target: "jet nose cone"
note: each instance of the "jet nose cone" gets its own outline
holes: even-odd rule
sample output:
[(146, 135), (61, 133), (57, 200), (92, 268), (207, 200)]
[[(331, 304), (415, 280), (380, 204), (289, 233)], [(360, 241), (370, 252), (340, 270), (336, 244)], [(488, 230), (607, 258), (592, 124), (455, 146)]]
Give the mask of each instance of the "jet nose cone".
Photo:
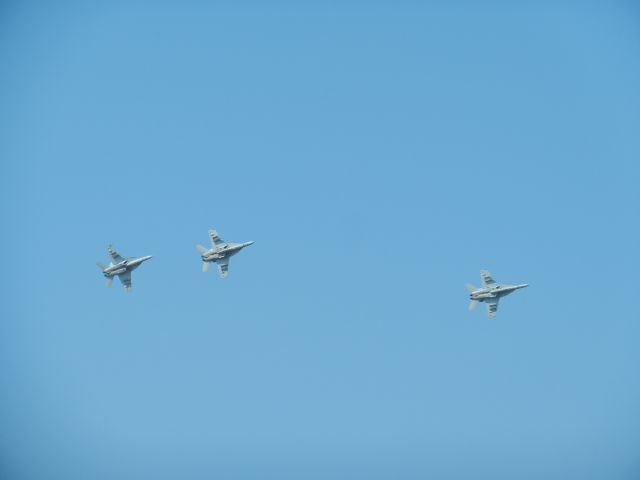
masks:
[(249, 242), (245, 242), (244, 244), (245, 248), (247, 246), (249, 246), (255, 243), (255, 241), (247, 241)]

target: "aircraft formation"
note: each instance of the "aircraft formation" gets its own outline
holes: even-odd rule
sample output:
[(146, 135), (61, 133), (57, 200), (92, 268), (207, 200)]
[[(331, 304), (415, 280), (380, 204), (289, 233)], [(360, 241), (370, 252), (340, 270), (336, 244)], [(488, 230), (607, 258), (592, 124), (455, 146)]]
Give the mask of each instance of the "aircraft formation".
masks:
[[(210, 229), (208, 233), (211, 241), (212, 247), (208, 249), (200, 244), (195, 247), (201, 255), (203, 263), (203, 272), (207, 272), (211, 262), (215, 262), (218, 266), (219, 276), (223, 278), (227, 277), (230, 257), (236, 254), (245, 247), (252, 245), (255, 241), (250, 241), (242, 243), (237, 243), (225, 242), (218, 234), (216, 230)], [(97, 262), (98, 267), (101, 269), (106, 281), (107, 286), (111, 285), (114, 276), (118, 276), (126, 291), (130, 292), (132, 288), (131, 272), (141, 265), (144, 262), (152, 258), (150, 255), (141, 257), (122, 257), (115, 249), (112, 245), (108, 245), (107, 251), (111, 257), (111, 261), (109, 265)]]
[[(488, 270), (481, 270), (480, 274), (482, 286), (478, 287), (468, 283), (464, 285), (470, 296), (469, 310), (473, 310), (479, 302), (485, 303), (488, 317), (493, 318), (497, 314), (499, 299), (519, 289), (526, 288), (529, 284), (501, 284), (496, 282)], [(199, 244), (195, 247), (200, 254), (202, 262), (202, 271), (207, 272), (211, 263), (216, 263), (220, 278), (227, 278), (229, 271), (229, 262), (231, 257), (255, 242), (251, 241), (239, 243), (226, 242), (220, 237), (215, 229), (209, 229), (208, 233), (211, 243), (211, 249)], [(152, 258), (151, 255), (139, 257), (122, 257), (111, 244), (106, 248), (111, 258), (109, 265), (97, 262), (106, 280), (106, 285), (110, 286), (115, 276), (117, 276), (127, 292), (131, 292), (132, 286), (131, 273), (144, 262)]]

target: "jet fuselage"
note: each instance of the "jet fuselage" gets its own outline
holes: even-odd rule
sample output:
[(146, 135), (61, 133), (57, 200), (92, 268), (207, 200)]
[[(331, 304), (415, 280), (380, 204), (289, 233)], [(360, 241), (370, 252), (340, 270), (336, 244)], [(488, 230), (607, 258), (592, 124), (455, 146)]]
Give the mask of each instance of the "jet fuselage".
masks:
[(123, 261), (116, 264), (111, 264), (104, 269), (103, 273), (105, 277), (112, 277), (126, 272), (135, 270), (138, 267), (145, 261), (153, 257), (151, 256), (145, 256), (141, 257), (134, 257), (128, 258)]
[(488, 299), (493, 299), (498, 297), (502, 297), (507, 295), (518, 289), (524, 288), (528, 286), (528, 284), (511, 285), (505, 284), (496, 284), (486, 287), (480, 288), (470, 293), (470, 299), (482, 302)]
[(220, 260), (230, 257), (234, 255), (244, 248), (254, 243), (254, 241), (248, 241), (250, 242), (238, 243), (228, 243), (208, 250), (201, 255), (202, 260), (206, 262)]

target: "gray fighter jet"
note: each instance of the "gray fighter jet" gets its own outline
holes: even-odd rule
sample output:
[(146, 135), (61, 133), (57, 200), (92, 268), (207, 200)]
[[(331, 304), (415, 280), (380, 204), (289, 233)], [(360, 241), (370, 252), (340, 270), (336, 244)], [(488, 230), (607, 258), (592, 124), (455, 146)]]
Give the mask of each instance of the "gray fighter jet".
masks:
[(110, 287), (114, 276), (118, 276), (126, 291), (130, 292), (132, 287), (131, 276), (131, 272), (134, 270), (144, 262), (152, 258), (152, 256), (132, 257), (124, 258), (118, 253), (112, 245), (108, 245), (107, 250), (112, 259), (109, 265), (97, 262), (98, 267), (102, 270), (103, 274), (106, 279), (106, 285)]
[(196, 248), (200, 254), (203, 262), (202, 271), (207, 272), (209, 268), (210, 262), (214, 262), (218, 265), (219, 276), (223, 278), (227, 277), (230, 257), (234, 255), (244, 248), (253, 244), (254, 240), (242, 243), (234, 243), (226, 242), (220, 238), (216, 230), (210, 229), (208, 233), (213, 247), (209, 249), (201, 245), (197, 245)]
[(496, 316), (499, 299), (517, 290), (528, 286), (528, 284), (500, 284), (495, 282), (488, 270), (481, 270), (480, 273), (482, 283), (482, 287), (478, 288), (470, 284), (466, 284), (465, 287), (470, 293), (470, 300), (469, 309), (472, 310), (476, 307), (477, 302), (484, 302), (486, 305), (488, 317), (492, 318)]

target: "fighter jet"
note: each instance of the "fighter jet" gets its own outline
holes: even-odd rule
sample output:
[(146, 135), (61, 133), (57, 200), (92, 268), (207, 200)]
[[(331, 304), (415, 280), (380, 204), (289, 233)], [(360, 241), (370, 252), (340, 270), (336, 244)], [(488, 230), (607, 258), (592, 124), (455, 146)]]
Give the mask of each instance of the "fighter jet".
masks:
[(470, 299), (469, 310), (473, 310), (476, 306), (478, 302), (484, 302), (486, 306), (488, 317), (492, 318), (496, 316), (499, 299), (509, 294), (518, 289), (525, 288), (529, 284), (497, 284), (488, 270), (481, 270), (480, 273), (482, 283), (482, 287), (478, 288), (470, 284), (466, 284), (465, 287), (470, 293)]
[(98, 267), (102, 270), (103, 274), (106, 279), (106, 285), (110, 287), (114, 276), (118, 276), (126, 291), (130, 292), (132, 287), (131, 276), (131, 272), (141, 265), (145, 261), (149, 260), (153, 256), (133, 257), (124, 258), (118, 253), (112, 245), (108, 245), (107, 250), (112, 259), (109, 265), (97, 262)]
[(227, 277), (230, 257), (234, 255), (244, 248), (253, 244), (254, 240), (242, 243), (232, 243), (222, 240), (215, 229), (210, 229), (208, 233), (213, 247), (209, 249), (201, 245), (197, 245), (196, 248), (200, 254), (203, 262), (202, 267), (202, 272), (207, 272), (209, 268), (210, 262), (216, 262), (220, 277), (223, 278)]

